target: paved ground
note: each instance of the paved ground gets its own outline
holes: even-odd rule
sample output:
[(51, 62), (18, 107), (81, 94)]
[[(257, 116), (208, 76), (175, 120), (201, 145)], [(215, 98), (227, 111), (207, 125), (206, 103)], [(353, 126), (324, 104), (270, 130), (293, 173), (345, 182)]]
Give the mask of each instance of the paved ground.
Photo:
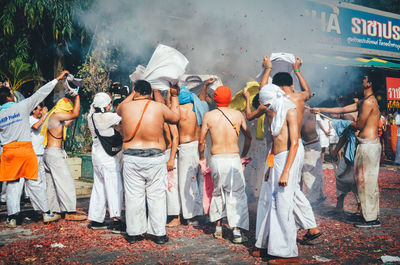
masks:
[[(64, 220), (48, 225), (44, 225), (40, 222), (22, 225), (16, 229), (9, 229), (0, 223), (0, 264), (130, 264), (134, 263), (141, 264), (259, 264), (267, 262), (259, 258), (253, 258), (248, 254), (254, 242), (254, 229), (255, 217), (252, 213), (251, 220), (252, 227), (248, 234), (250, 241), (247, 245), (233, 245), (229, 240), (231, 233), (227, 227), (224, 231), (225, 239), (221, 240), (214, 239), (211, 234), (213, 228), (209, 226), (203, 226), (199, 228), (184, 225), (166, 230), (171, 242), (161, 246), (156, 245), (148, 238), (135, 244), (131, 245), (125, 241), (123, 235), (115, 235), (105, 231), (94, 231), (87, 228), (88, 222), (68, 222)], [(352, 215), (357, 207), (352, 193), (345, 198), (345, 214), (333, 214), (332, 210), (336, 203), (335, 181), (332, 169), (329, 165), (325, 165), (324, 173), (325, 191), (328, 198), (323, 205), (315, 209), (317, 221), (324, 234), (316, 245), (299, 245), (300, 264), (382, 264), (380, 257), (385, 255), (400, 256), (400, 173), (397, 166), (386, 165), (381, 168), (379, 179), (380, 189), (380, 202), (382, 227), (373, 229), (360, 229), (353, 226), (354, 219)], [(87, 211), (89, 199), (79, 199), (78, 204), (80, 210)], [(6, 217), (5, 207), (1, 206), (0, 217), (2, 223)], [(28, 214), (31, 208), (27, 205), (24, 209), (24, 214)], [(299, 237), (305, 232), (299, 231)]]

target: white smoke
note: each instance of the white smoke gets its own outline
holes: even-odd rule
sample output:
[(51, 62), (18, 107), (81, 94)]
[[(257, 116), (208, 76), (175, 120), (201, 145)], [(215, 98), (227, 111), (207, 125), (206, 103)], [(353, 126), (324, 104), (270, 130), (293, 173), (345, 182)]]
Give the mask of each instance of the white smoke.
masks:
[[(254, 79), (259, 70), (264, 55), (268, 55), (273, 52), (288, 52), (304, 58), (303, 72), (309, 82), (317, 84), (321, 83), (316, 72), (311, 70), (307, 73), (307, 57), (309, 53), (316, 49), (315, 26), (310, 18), (306, 16), (306, 11), (305, 1), (285, 0), (280, 1), (266, 0), (255, 0), (251, 1), (231, 0), (215, 1), (150, 0), (143, 1), (135, 0), (95, 0), (89, 11), (79, 13), (78, 20), (90, 31), (97, 36), (102, 36), (106, 41), (101, 44), (102, 48), (113, 47), (118, 47), (123, 55), (120, 67), (128, 67), (127, 72), (133, 72), (137, 63), (146, 64), (158, 43), (164, 44), (176, 48), (189, 59), (188, 73), (209, 74), (215, 74), (221, 77), (223, 82), (231, 87), (234, 92), (242, 88), (247, 81)], [(318, 91), (326, 95), (328, 91)]]

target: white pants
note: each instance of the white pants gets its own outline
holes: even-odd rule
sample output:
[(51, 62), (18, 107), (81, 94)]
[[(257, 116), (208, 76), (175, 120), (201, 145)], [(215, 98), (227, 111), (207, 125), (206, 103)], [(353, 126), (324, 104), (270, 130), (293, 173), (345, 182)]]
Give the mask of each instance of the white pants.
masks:
[(228, 223), (231, 228), (238, 227), (247, 230), (249, 229), (249, 224), (248, 203), (245, 191), (245, 181), (243, 173), (243, 169), (239, 154), (218, 154), (211, 156), (210, 166), (214, 188), (210, 205), (210, 221), (214, 222), (227, 216)]
[(41, 156), (37, 156), (39, 165), (38, 176), (38, 180), (30, 180), (21, 178), (17, 181), (7, 182), (6, 198), (8, 215), (16, 214), (20, 212), (20, 200), (24, 186), (26, 190), (27, 194), (30, 198), (31, 203), (35, 211), (40, 211), (45, 212), (49, 211), (46, 190), (46, 182), (44, 178), (45, 177), (43, 173), (44, 169), (43, 161)]
[[(166, 205), (166, 188), (167, 169), (165, 155), (150, 157), (139, 157), (124, 154), (123, 163), (123, 178), (125, 193), (126, 216), (127, 234), (131, 236), (140, 235), (146, 233), (158, 236), (166, 235), (165, 227), (167, 218)], [(146, 202), (147, 201), (148, 215), (146, 218)]]
[(93, 173), (94, 181), (90, 201), (88, 217), (89, 220), (101, 223), (104, 222), (106, 211), (106, 207), (108, 207), (110, 218), (121, 218), (121, 213), (123, 198), (123, 192), (122, 181), (120, 171), (120, 167), (117, 156), (114, 157), (114, 162), (103, 163), (92, 157), (93, 169)]
[(364, 139), (357, 137), (358, 142), (355, 159), (354, 160), (354, 170), (356, 178), (357, 188), (358, 193), (361, 205), (362, 213), (365, 221), (375, 221), (379, 216), (380, 211), (379, 200), (379, 190), (378, 179), (380, 162), (381, 152), (381, 146), (379, 138), (373, 139)]
[(297, 229), (307, 229), (316, 228), (317, 226), (313, 211), (309, 201), (304, 194), (301, 189), (301, 171), (304, 164), (304, 147), (302, 141), (303, 140), (299, 140), (299, 145), (294, 163), (298, 164), (297, 170), (299, 171), (293, 177), (297, 178), (294, 196), (294, 213)]
[(178, 162), (179, 188), (182, 207), (182, 213), (184, 218), (188, 219), (192, 218), (196, 216), (203, 215), (203, 210), (202, 201), (203, 193), (204, 177), (201, 172), (199, 165), (198, 141), (188, 143), (180, 144), (179, 149)]
[(290, 170), (289, 177), (288, 186), (282, 188), (278, 183), (287, 160), (289, 151), (284, 151), (274, 156), (274, 167), (272, 168), (267, 182), (263, 182), (263, 196), (265, 196), (265, 216), (257, 215), (257, 230), (256, 247), (259, 248), (267, 249), (269, 255), (281, 257), (294, 257), (298, 256), (298, 249), (296, 243), (297, 232), (296, 227), (294, 213), (294, 199), (296, 187), (298, 185), (296, 176), (299, 172), (298, 168), (299, 164), (299, 160), (295, 160)]
[[(176, 155), (174, 164), (174, 168), (173, 170), (168, 172), (167, 187), (167, 211), (168, 215), (180, 215), (181, 211), (181, 205), (179, 191), (178, 171), (177, 167), (178, 161)], [(166, 161), (168, 161), (170, 157), (170, 155), (171, 149), (169, 149), (165, 151), (166, 157)]]
[(76, 192), (75, 183), (73, 179), (66, 161), (66, 154), (64, 150), (60, 148), (52, 147), (46, 147), (43, 157), (47, 184), (47, 197), (49, 205), (50, 211), (55, 212), (76, 212)]

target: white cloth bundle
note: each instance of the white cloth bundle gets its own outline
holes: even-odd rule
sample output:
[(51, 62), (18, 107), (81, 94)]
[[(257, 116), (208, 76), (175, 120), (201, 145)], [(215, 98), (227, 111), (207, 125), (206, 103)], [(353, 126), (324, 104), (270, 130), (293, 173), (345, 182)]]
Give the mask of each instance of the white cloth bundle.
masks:
[(170, 90), (170, 83), (176, 84), (181, 76), (185, 73), (187, 65), (189, 63), (185, 56), (175, 49), (165, 45), (158, 45), (151, 58), (146, 68), (140, 64), (136, 69), (136, 71), (129, 76), (131, 81), (134, 82), (141, 79), (148, 81), (151, 85), (153, 89), (166, 90)]
[[(64, 90), (65, 95), (68, 95), (72, 97), (78, 95), (79, 89), (79, 88), (84, 86), (84, 84), (83, 79), (79, 79), (70, 74), (68, 74), (67, 78), (65, 78), (63, 82)], [(75, 87), (70, 87), (73, 86)]]
[[(268, 83), (272, 83), (272, 79), (275, 74), (279, 72), (286, 72), (290, 73), (294, 70), (293, 69), (292, 65), (296, 62), (296, 58), (293, 54), (281, 52), (277, 52), (279, 53), (272, 53), (271, 52), (270, 59), (272, 63), (272, 69)], [(260, 72), (256, 77), (257, 81), (260, 83), (265, 71), (265, 69), (262, 65)]]
[(268, 84), (261, 88), (259, 94), (259, 98), (263, 105), (269, 105), (269, 109), (275, 112), (275, 115), (271, 124), (271, 132), (273, 136), (277, 136), (280, 132), (286, 119), (286, 115), (289, 109), (296, 108), (296, 105), (289, 100), (285, 95), (285, 92), (277, 86), (273, 84)]
[(202, 83), (206, 81), (211, 78), (215, 78), (217, 80), (216, 81), (208, 86), (210, 89), (214, 90), (220, 86), (223, 86), (222, 80), (219, 76), (215, 75), (203, 74), (205, 75), (197, 74), (185, 74), (180, 77), (179, 84), (184, 86), (191, 90), (201, 85), (202, 87)]

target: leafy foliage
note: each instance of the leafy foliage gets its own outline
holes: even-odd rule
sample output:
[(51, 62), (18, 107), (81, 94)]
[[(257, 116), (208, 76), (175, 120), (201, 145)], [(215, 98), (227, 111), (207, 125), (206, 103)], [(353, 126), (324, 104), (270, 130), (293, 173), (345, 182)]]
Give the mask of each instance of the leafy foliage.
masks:
[(24, 62), (22, 58), (21, 57), (17, 57), (16, 59), (10, 61), (8, 65), (9, 65), (7, 71), (1, 71), (0, 69), (0, 73), (3, 77), (3, 78), (7, 79), (10, 85), (12, 91), (15, 91), (19, 89), (23, 84), (40, 79), (39, 75), (32, 70), (32, 68), (31, 64)]

